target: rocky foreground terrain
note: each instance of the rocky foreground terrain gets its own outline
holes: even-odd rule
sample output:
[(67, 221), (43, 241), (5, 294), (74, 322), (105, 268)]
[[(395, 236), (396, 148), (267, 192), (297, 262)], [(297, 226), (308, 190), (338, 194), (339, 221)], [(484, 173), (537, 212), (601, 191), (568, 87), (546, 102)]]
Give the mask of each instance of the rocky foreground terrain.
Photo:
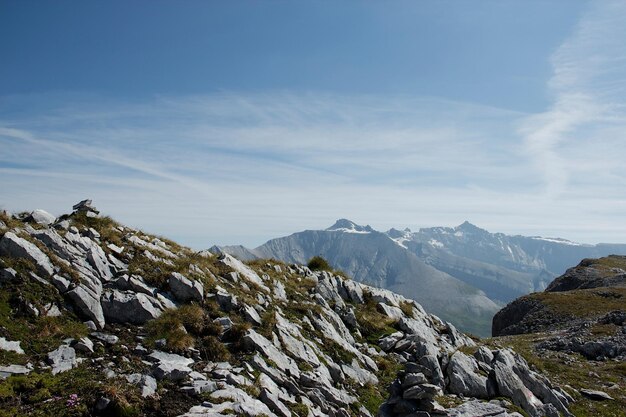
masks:
[[(494, 339), (501, 341), (505, 340), (516, 345), (525, 356), (538, 367), (546, 369), (557, 380), (577, 388), (584, 398), (574, 407), (579, 409), (576, 415), (626, 415), (626, 257), (614, 255), (598, 259), (585, 259), (552, 282), (544, 292), (531, 294), (520, 298), (509, 304), (493, 318), (493, 336), (507, 336)], [(585, 387), (596, 386), (592, 391)], [(597, 400), (606, 401), (600, 405)]]
[(456, 416), (570, 416), (574, 392), (563, 389), (529, 367), (523, 357), (498, 341), (485, 345), (458, 332), (455, 327), (425, 312), (419, 304), (396, 294), (352, 281), (333, 271), (314, 271), (304, 266), (260, 259), (246, 264), (229, 255), (193, 251), (168, 240), (120, 225), (108, 217), (101, 217), (89, 200), (75, 205), (73, 213), (56, 218), (42, 210), (14, 215), (4, 212), (0, 216), (0, 416), (160, 416), (213, 417), (230, 415), (279, 417)]

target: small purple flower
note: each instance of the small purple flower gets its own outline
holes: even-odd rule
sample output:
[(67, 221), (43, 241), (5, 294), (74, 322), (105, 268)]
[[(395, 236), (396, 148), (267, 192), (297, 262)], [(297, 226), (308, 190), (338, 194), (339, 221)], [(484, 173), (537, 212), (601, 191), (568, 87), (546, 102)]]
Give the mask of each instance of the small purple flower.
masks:
[(71, 394), (68, 399), (66, 403), (67, 407), (71, 407), (72, 408), (77, 406), (81, 403), (80, 402), (78, 394)]

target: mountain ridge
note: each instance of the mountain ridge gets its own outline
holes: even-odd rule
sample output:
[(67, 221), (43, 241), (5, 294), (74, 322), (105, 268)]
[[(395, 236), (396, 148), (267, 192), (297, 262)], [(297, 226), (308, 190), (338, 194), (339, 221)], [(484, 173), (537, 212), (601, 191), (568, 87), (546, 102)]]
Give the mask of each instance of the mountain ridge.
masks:
[[(348, 219), (340, 219), (325, 230), (308, 230), (273, 239), (254, 249), (229, 246), (211, 248), (216, 252), (223, 251), (247, 260), (257, 257), (304, 263), (313, 256), (322, 255), (335, 267), (368, 283), (388, 288), (417, 299), (428, 309), (468, 331), (485, 336), (491, 332), (491, 317), (501, 306), (524, 294), (542, 290), (557, 276), (568, 267), (583, 258), (614, 253), (626, 254), (626, 245), (612, 244), (584, 245), (558, 238), (511, 236), (500, 233), (491, 233), (467, 221), (455, 227), (441, 227), (421, 228), (416, 232), (391, 228), (386, 232), (377, 231), (369, 226), (362, 226)], [(468, 323), (466, 312), (482, 310), (479, 322)], [(390, 267), (389, 259), (393, 259), (394, 268)], [(450, 298), (455, 298), (457, 302), (449, 303)], [(398, 248), (391, 248), (387, 240)], [(440, 292), (433, 290), (439, 284)]]

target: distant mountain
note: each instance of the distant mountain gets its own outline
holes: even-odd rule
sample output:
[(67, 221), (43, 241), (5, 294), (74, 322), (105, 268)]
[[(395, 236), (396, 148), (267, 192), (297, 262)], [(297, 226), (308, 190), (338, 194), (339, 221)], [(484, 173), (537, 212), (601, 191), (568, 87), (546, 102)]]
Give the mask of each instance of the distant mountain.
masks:
[(368, 226), (362, 226), (346, 219), (341, 219), (325, 230), (308, 230), (272, 240), (254, 249), (248, 249), (242, 246), (212, 247), (212, 251), (223, 251), (244, 260), (259, 258), (273, 258), (286, 262), (305, 263), (313, 256), (322, 255), (330, 264), (365, 283), (394, 291), (419, 301), (427, 310), (453, 323), (464, 330), (481, 335), (489, 335), (491, 330), (491, 318), (499, 308), (511, 300), (534, 291), (541, 291), (570, 265), (575, 264), (583, 258), (605, 256), (609, 254), (626, 254), (626, 245), (587, 245), (556, 238), (513, 236), (489, 232), (467, 222), (453, 228), (439, 227), (421, 229), (417, 232), (394, 229), (384, 232), (377, 231)]

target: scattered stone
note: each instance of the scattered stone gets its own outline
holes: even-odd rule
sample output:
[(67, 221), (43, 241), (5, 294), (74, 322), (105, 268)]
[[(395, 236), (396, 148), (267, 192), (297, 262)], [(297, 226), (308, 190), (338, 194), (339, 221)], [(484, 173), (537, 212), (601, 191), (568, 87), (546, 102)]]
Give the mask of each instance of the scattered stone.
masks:
[(18, 280), (18, 275), (16, 271), (14, 269), (10, 268), (2, 268), (4, 269), (0, 269), (0, 284), (13, 282), (17, 282)]
[(129, 383), (140, 386), (141, 388), (141, 394), (144, 398), (155, 394), (157, 390), (157, 384), (156, 379), (149, 375), (144, 375), (137, 373), (134, 374), (128, 375), (127, 374), (126, 378)]
[(79, 339), (73, 346), (75, 350), (80, 352), (87, 353), (93, 353), (94, 351), (94, 345), (92, 341), (88, 338), (86, 337), (82, 337), (84, 338)]
[(32, 371), (32, 367), (25, 366), (19, 365), (11, 365), (7, 366), (0, 366), (0, 378), (3, 379), (13, 375), (27, 375)]
[(41, 209), (37, 209), (32, 212), (31, 213), (27, 220), (34, 222), (38, 224), (46, 226), (50, 225), (55, 222), (56, 218), (55, 216)]
[(21, 342), (19, 341), (9, 341), (3, 337), (0, 337), (0, 350), (11, 351), (20, 354), (25, 354), (24, 350), (20, 347)]
[(84, 212), (89, 217), (96, 216), (100, 213), (99, 212), (96, 208), (92, 206), (92, 200), (88, 199), (81, 201), (73, 206), (73, 210), (76, 212)]
[(102, 342), (110, 345), (114, 345), (118, 343), (119, 339), (117, 336), (105, 333), (99, 332), (93, 332), (89, 334), (96, 339)]
[(174, 381), (178, 381), (182, 380), (190, 374), (193, 370), (188, 366), (194, 363), (193, 360), (176, 354), (172, 354), (159, 351), (156, 351), (147, 356), (148, 360), (155, 362), (155, 365), (153, 369), (153, 375), (159, 380), (168, 379)]
[(71, 369), (77, 365), (75, 350), (71, 347), (66, 345), (62, 345), (54, 351), (48, 353), (48, 361), (52, 368), (52, 375), (59, 373), (64, 372)]
[(101, 304), (104, 316), (108, 322), (127, 323), (131, 323), (141, 325), (160, 316), (162, 309), (160, 303), (154, 298), (143, 293), (138, 293), (131, 291), (106, 290), (103, 294), (101, 300)]
[(608, 394), (602, 391), (585, 389), (582, 389), (578, 391), (584, 396), (590, 399), (597, 401), (609, 400), (613, 400), (613, 398)]
[(6, 232), (0, 240), (0, 255), (9, 257), (20, 258), (24, 258), (31, 261), (36, 265), (38, 272), (44, 275), (49, 276), (53, 275), (54, 271), (53, 265), (47, 255), (42, 252), (36, 245), (24, 239), (19, 237), (14, 232)]
[(245, 305), (243, 309), (244, 316), (247, 321), (254, 325), (260, 326), (262, 324), (262, 320), (260, 316), (255, 309), (251, 306)]
[(180, 273), (174, 272), (169, 277), (169, 283), (172, 293), (176, 299), (182, 302), (195, 301), (202, 301), (204, 298), (204, 289), (201, 282), (194, 280), (190, 280)]

